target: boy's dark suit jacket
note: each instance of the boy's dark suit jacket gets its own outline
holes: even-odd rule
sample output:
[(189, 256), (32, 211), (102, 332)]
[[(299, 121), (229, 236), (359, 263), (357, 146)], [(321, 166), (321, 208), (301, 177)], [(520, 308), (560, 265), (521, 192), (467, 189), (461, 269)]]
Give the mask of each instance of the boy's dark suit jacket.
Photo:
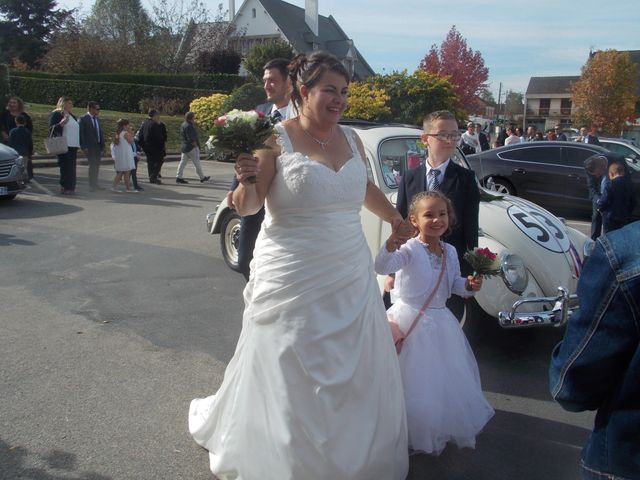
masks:
[[(454, 161), (450, 161), (445, 172), (444, 180), (440, 187), (440, 191), (452, 201), (457, 221), (450, 234), (442, 239), (456, 248), (461, 265), (463, 275), (470, 274), (470, 266), (462, 262), (462, 257), (466, 251), (478, 246), (478, 221), (480, 194), (474, 172), (458, 165)], [(426, 167), (422, 165), (405, 172), (400, 183), (396, 208), (405, 219), (408, 214), (408, 208), (412, 198), (418, 193), (426, 190)]]

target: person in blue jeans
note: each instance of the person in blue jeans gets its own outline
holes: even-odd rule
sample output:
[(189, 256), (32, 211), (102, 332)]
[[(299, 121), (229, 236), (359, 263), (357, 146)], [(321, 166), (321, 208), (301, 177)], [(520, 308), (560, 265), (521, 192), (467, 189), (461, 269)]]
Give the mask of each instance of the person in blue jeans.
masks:
[(625, 164), (620, 162), (614, 162), (608, 168), (608, 177), (610, 181), (604, 184), (601, 196), (597, 203), (598, 208), (602, 216), (602, 224), (603, 232), (606, 233), (622, 227), (628, 223), (635, 207), (635, 194), (633, 190), (633, 185), (626, 171)]
[(580, 307), (568, 322), (563, 340), (553, 350), (549, 374), (549, 383), (552, 396), (567, 411), (597, 410), (594, 427), (582, 452), (582, 473), (584, 479), (640, 480), (640, 241), (640, 220), (621, 228), (598, 238), (593, 254), (588, 259), (578, 283), (577, 291)]

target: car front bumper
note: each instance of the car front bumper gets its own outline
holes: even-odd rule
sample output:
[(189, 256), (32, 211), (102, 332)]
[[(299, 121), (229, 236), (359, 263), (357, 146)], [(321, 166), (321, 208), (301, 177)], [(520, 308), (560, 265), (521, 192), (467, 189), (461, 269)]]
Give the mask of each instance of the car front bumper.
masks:
[[(569, 294), (568, 290), (562, 287), (558, 287), (558, 295), (554, 297), (535, 297), (523, 299), (514, 303), (510, 311), (501, 311), (498, 316), (501, 327), (506, 328), (525, 328), (551, 326), (558, 327), (563, 325), (568, 321), (572, 314), (578, 307), (576, 294)], [(519, 312), (518, 310), (522, 305), (531, 303), (540, 303), (553, 306), (550, 309), (532, 312)]]

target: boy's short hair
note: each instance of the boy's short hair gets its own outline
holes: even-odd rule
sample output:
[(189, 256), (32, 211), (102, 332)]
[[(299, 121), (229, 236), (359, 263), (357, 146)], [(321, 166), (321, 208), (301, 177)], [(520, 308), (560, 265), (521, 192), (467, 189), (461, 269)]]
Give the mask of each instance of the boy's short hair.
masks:
[(622, 163), (618, 162), (613, 162), (609, 167), (609, 174), (613, 174), (623, 176), (626, 172), (625, 167)]
[(95, 101), (89, 101), (87, 105), (87, 110), (89, 110), (93, 109), (97, 107), (99, 107), (99, 103)]
[(585, 170), (592, 175), (598, 168), (606, 168), (608, 164), (608, 160), (605, 156), (600, 154), (595, 154), (597, 155), (593, 155), (585, 160), (584, 165)]
[(428, 131), (434, 122), (440, 120), (451, 120), (456, 121), (456, 117), (450, 111), (444, 110), (441, 110), (432, 112), (425, 117), (423, 121), (423, 130)]
[(27, 121), (27, 120), (26, 116), (22, 113), (21, 113), (15, 117), (15, 121), (16, 125), (26, 125)]

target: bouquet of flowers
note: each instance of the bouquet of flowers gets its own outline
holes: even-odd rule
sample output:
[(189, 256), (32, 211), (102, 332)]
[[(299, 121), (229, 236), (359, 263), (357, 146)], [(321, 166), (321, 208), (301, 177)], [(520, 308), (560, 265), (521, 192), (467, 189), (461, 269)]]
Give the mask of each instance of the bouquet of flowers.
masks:
[[(210, 139), (207, 143), (213, 148), (231, 157), (235, 158), (242, 153), (252, 153), (256, 150), (266, 148), (270, 148), (264, 143), (273, 133), (273, 125), (268, 117), (262, 113), (254, 110), (248, 111), (243, 111), (235, 109), (215, 120)], [(250, 177), (249, 182), (255, 183), (256, 177)]]
[(463, 257), (472, 267), (474, 269), (473, 276), (481, 276), (485, 278), (500, 274), (500, 261), (497, 257), (497, 255), (487, 248), (482, 248), (476, 247), (474, 250), (466, 252)]

